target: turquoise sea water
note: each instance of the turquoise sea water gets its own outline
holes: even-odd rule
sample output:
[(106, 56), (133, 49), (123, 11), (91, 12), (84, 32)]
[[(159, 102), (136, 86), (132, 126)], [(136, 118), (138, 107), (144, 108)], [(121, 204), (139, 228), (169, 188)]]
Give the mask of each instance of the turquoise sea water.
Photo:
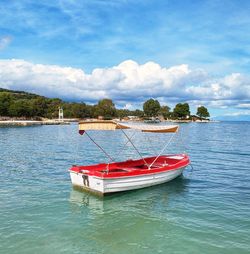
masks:
[[(141, 253), (145, 254), (164, 253), (250, 253), (250, 123), (222, 122), (218, 123), (202, 124), (197, 123), (181, 125), (184, 143), (191, 158), (194, 170), (187, 169), (184, 175), (171, 182), (158, 186), (110, 196), (103, 199), (72, 189), (68, 169), (73, 164), (92, 163), (105, 160), (96, 147), (91, 146), (89, 140), (78, 135), (76, 125), (9, 128), (0, 128), (0, 253), (24, 254), (35, 253), (43, 254), (52, 253), (106, 253), (110, 254)], [(122, 159), (133, 156), (131, 150), (127, 149), (122, 153), (117, 150), (125, 140), (118, 133), (92, 134), (114, 156)], [(136, 142), (144, 155), (148, 154), (147, 137), (140, 133)], [(150, 142), (151, 150), (157, 149), (157, 145), (163, 144), (164, 137), (149, 136), (149, 140), (156, 140), (156, 145)]]

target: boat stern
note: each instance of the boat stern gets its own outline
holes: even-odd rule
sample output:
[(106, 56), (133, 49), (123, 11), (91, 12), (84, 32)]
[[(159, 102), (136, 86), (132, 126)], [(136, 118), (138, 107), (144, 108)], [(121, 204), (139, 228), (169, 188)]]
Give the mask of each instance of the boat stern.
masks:
[(82, 188), (82, 189), (97, 193), (103, 195), (104, 191), (104, 185), (103, 180), (94, 176), (88, 174), (90, 173), (86, 170), (80, 170), (80, 168), (76, 166), (71, 166), (73, 167), (69, 170), (72, 184), (74, 186)]

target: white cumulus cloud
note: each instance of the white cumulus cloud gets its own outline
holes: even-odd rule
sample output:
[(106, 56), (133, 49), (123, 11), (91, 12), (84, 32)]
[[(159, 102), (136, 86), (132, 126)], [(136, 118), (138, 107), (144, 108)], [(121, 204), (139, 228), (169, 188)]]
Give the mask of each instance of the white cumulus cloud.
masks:
[(154, 62), (148, 62), (141, 65), (134, 61), (130, 60), (125, 61), (116, 66), (108, 68), (98, 68), (93, 70), (92, 73), (85, 73), (81, 68), (64, 67), (53, 65), (36, 64), (22, 60), (13, 59), (11, 60), (0, 60), (0, 87), (18, 90), (23, 90), (51, 97), (57, 97), (70, 100), (80, 100), (88, 102), (95, 102), (100, 99), (107, 97), (112, 99), (116, 102), (122, 102), (128, 109), (131, 102), (142, 102), (150, 97), (157, 98), (162, 102), (172, 102), (193, 101), (194, 105), (206, 102), (213, 106), (218, 106), (222, 108), (226, 105), (238, 105), (243, 104), (248, 105), (250, 98), (250, 78), (240, 73), (233, 73), (224, 77), (218, 78), (214, 78), (203, 70), (199, 69), (192, 69), (186, 64), (165, 68)]

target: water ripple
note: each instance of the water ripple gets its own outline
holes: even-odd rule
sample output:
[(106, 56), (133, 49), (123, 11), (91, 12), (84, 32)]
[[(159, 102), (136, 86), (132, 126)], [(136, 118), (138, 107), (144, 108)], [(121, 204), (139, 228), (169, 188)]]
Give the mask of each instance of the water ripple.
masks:
[[(182, 124), (181, 126), (185, 149), (190, 154), (194, 170), (189, 169), (180, 177), (169, 183), (149, 188), (109, 196), (102, 199), (72, 188), (67, 170), (72, 164), (93, 163), (105, 160), (105, 156), (101, 155), (96, 147), (92, 146), (88, 138), (77, 135), (77, 126), (41, 126), (25, 128), (0, 128), (0, 213), (0, 244), (2, 253), (38, 253), (42, 254), (53, 253), (144, 253), (249, 253), (250, 213), (250, 176), (249, 172), (250, 156), (250, 138), (244, 134), (250, 131), (250, 123), (230, 123), (196, 124)], [(119, 132), (105, 132), (105, 139), (102, 133), (91, 133), (113, 156), (117, 156), (119, 150), (125, 141)], [(135, 144), (147, 155), (167, 140), (162, 136), (155, 138), (156, 144), (146, 143), (145, 134), (140, 134)], [(121, 160), (135, 156), (128, 145), (121, 155)], [(152, 134), (149, 139), (155, 140)]]

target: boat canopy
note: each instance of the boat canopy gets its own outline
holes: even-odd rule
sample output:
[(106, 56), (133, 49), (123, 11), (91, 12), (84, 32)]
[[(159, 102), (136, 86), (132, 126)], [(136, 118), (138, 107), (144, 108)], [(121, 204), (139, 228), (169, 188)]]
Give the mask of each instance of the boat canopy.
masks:
[(178, 131), (178, 125), (159, 125), (139, 124), (132, 124), (117, 122), (110, 120), (101, 120), (97, 121), (83, 121), (79, 122), (79, 133), (82, 134), (86, 131), (89, 130), (111, 130), (128, 129), (132, 129), (139, 130), (143, 132), (147, 132), (166, 133), (174, 133)]

